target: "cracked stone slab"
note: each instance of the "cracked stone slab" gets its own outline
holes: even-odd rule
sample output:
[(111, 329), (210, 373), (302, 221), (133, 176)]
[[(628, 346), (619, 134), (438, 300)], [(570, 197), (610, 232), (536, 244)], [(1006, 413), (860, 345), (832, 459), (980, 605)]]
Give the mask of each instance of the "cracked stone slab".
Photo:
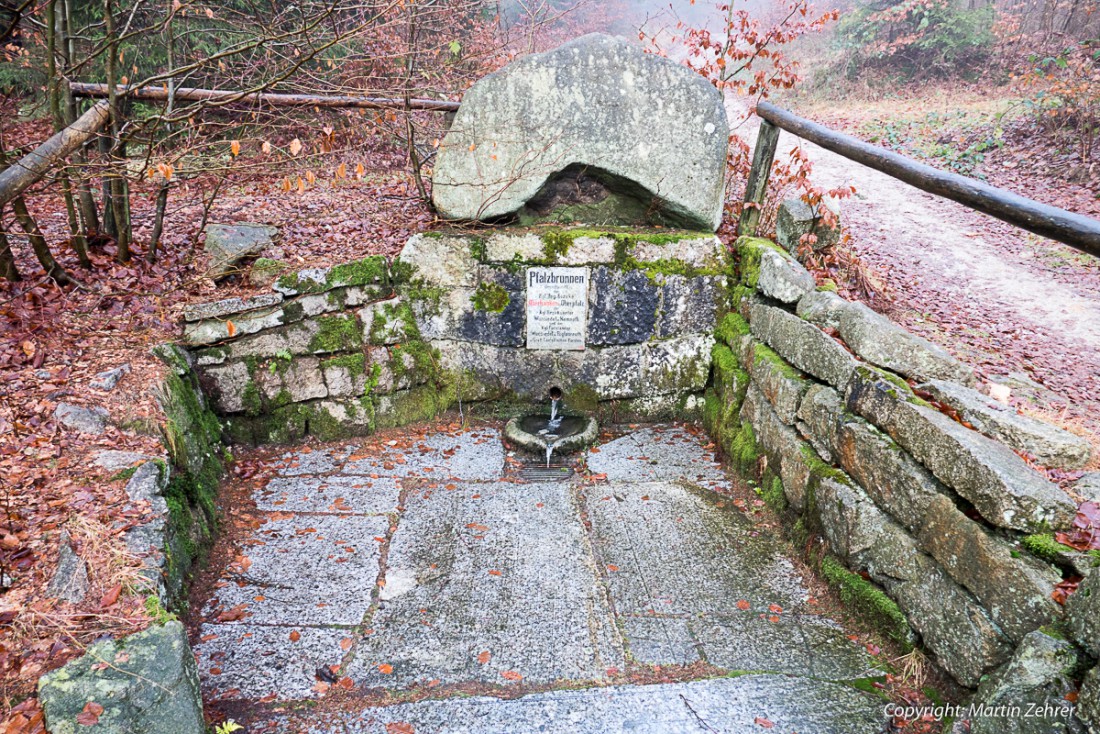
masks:
[(405, 723), (410, 731), (449, 734), (475, 731), (481, 734), (571, 734), (578, 732), (599, 732), (603, 734), (759, 734), (764, 731), (827, 734), (880, 734), (888, 729), (881, 699), (846, 686), (778, 675), (748, 675), (684, 683), (545, 692), (510, 700), (482, 697), (429, 701), (373, 709), (340, 715), (337, 719), (318, 721), (316, 713), (304, 724), (283, 718), (276, 731), (315, 734), (337, 731), (353, 734), (384, 734)]
[(768, 609), (760, 613), (745, 613), (738, 617), (716, 618), (707, 616), (689, 621), (691, 631), (710, 664), (733, 671), (758, 671), (811, 677), (825, 680), (844, 681), (883, 675), (862, 645), (847, 638), (847, 633), (836, 624), (822, 617), (810, 615), (772, 614)]
[(261, 489), (256, 490), (254, 497), (258, 510), (278, 512), (354, 514), (383, 514), (395, 512), (399, 503), (400, 488), (396, 479), (338, 475), (325, 476), (276, 477)]
[(728, 478), (720, 464), (715, 461), (714, 455), (703, 448), (700, 438), (679, 427), (641, 429), (591, 450), (586, 459), (589, 470), (596, 474), (606, 474), (609, 481), (630, 481), (637, 482), (686, 480), (699, 483), (728, 483)]
[[(597, 680), (606, 678), (608, 668), (622, 668), (625, 662), (608, 605), (599, 581), (568, 483), (528, 484), (498, 483), (464, 483), (453, 489), (411, 491), (389, 551), (383, 599), (370, 624), (374, 632), (361, 643), (348, 673), (362, 687), (398, 688), (432, 680), (451, 683), (475, 681), (505, 686), (519, 675), (524, 683), (538, 684), (564, 680)], [(391, 674), (381, 674), (379, 665), (392, 665)]]
[(306, 624), (359, 625), (368, 609), (379, 574), (379, 547), (390, 521), (382, 516), (295, 515), (269, 521), (256, 532), (252, 544), (246, 544), (241, 553), (249, 559), (246, 569), (239, 562), (230, 566), (223, 585), (204, 611), (204, 617), (211, 619), (243, 604), (246, 615), (228, 621), (255, 624)]
[(313, 474), (323, 474), (333, 472), (339, 469), (352, 452), (353, 447), (346, 446), (332, 449), (315, 450), (305, 451), (301, 450), (285, 454), (282, 458), (279, 473), (284, 476), (295, 476)]
[(346, 629), (300, 626), (266, 626), (250, 624), (203, 624), (200, 633), (200, 641), (194, 648), (203, 688), (208, 697), (223, 699), (258, 699), (273, 695), (283, 700), (307, 699), (315, 696), (311, 689), (317, 681), (315, 671), (319, 668), (339, 664), (345, 654), (341, 643), (352, 635)]
[(503, 475), (504, 461), (504, 449), (498, 429), (480, 428), (456, 434), (440, 433), (427, 436), (411, 448), (385, 447), (384, 451), (358, 458), (354, 453), (343, 469), (343, 473), (394, 477), (451, 478), (468, 481), (485, 481), (499, 478)]
[(737, 615), (739, 601), (749, 601), (753, 609), (764, 610), (774, 603), (787, 610), (801, 610), (808, 594), (791, 562), (784, 557), (778, 541), (757, 535), (751, 522), (734, 509), (718, 507), (715, 496), (671, 482), (633, 483), (613, 482), (589, 490), (587, 505), (592, 526), (597, 557), (604, 566), (617, 612), (624, 614), (690, 615), (699, 614)]

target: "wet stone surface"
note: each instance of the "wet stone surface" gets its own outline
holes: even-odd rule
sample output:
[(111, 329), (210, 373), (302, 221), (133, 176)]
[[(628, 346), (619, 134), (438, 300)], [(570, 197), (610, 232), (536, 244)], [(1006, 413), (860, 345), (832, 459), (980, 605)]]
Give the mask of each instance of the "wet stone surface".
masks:
[[(761, 718), (780, 731), (865, 734), (885, 730), (881, 701), (846, 684), (881, 674), (865, 648), (835, 622), (816, 613), (807, 586), (782, 546), (724, 493), (734, 486), (695, 431), (679, 426), (647, 426), (601, 444), (582, 458), (588, 467), (566, 482), (528, 483), (518, 480), (496, 426), (434, 432), (409, 442), (377, 436), (358, 445), (288, 452), (273, 464), (274, 471), (252, 493), (260, 519), (218, 581), (192, 633), (207, 704), (249, 725), (249, 731), (328, 732), (756, 732)], [(672, 669), (683, 682), (640, 685), (665, 680)]]

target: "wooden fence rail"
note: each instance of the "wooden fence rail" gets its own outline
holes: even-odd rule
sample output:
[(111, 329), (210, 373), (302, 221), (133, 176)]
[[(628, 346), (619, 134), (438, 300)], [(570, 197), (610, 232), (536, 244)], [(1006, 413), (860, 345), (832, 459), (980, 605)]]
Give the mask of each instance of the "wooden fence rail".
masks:
[(1100, 221), (1039, 202), (961, 175), (947, 173), (812, 122), (767, 102), (759, 102), (756, 113), (762, 120), (743, 210), (739, 224), (739, 233), (750, 236), (755, 233), (781, 129), (863, 165), (903, 181), (921, 190), (958, 202), (969, 208), (995, 217), (1028, 231), (1063, 243), (1096, 257), (1100, 257)]
[[(451, 112), (459, 110), (459, 103), (445, 100), (367, 97), (293, 94), (268, 92), (250, 92), (180, 87), (172, 91), (175, 100), (197, 102), (206, 101), (221, 104), (244, 103), (260, 103), (275, 106), (371, 109), (407, 109)], [(170, 95), (167, 87), (150, 87), (130, 88), (119, 86), (117, 90), (119, 96), (137, 100), (156, 101), (166, 101)], [(92, 98), (107, 98), (109, 90), (107, 84), (71, 83), (70, 87), (75, 97)]]

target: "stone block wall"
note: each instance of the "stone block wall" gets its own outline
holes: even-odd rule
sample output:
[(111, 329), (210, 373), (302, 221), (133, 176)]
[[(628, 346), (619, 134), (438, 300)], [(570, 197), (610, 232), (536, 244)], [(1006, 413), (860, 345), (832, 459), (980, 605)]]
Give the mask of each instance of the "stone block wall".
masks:
[[(739, 240), (732, 312), (721, 322), (713, 352), (713, 379), (706, 396), (705, 422), (727, 457), (759, 481), (763, 497), (790, 517), (796, 536), (815, 539), (826, 576), (846, 594), (859, 594), (868, 614), (878, 617), (902, 644), (917, 639), (960, 684), (973, 688), (1007, 664), (1036, 630), (1064, 629), (1073, 638), (1074, 616), (1052, 598), (1056, 585), (1069, 575), (1100, 574), (1100, 559), (1055, 543), (1051, 532), (1071, 525), (1078, 507), (1067, 492), (1034, 467), (1039, 464), (1073, 471), (1089, 461), (1089, 443), (1056, 427), (1023, 416), (974, 389), (974, 371), (939, 348), (865, 307), (817, 287), (813, 277), (786, 252), (765, 240)], [(1090, 659), (1082, 639), (1079, 660)]]
[[(274, 284), (273, 293), (188, 307), (182, 337), (205, 393), (231, 441), (254, 444), (288, 442), (309, 434), (325, 439), (368, 434), (375, 430), (430, 418), (457, 402), (495, 401), (524, 411), (543, 401), (552, 386), (564, 390), (566, 407), (618, 420), (699, 416), (709, 375), (715, 325), (728, 309), (725, 247), (713, 235), (575, 230), (502, 231), (487, 236), (426, 234), (413, 237), (393, 263), (381, 257), (282, 275)], [(589, 280), (585, 349), (581, 351), (542, 351), (526, 349), (526, 269), (545, 266), (586, 268)]]

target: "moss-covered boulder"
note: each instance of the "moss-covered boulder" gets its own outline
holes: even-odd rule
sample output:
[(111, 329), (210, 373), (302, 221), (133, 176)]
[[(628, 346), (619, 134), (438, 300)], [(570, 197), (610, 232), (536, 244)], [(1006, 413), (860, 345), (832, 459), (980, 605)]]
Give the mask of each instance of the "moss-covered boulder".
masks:
[(177, 620), (119, 640), (98, 643), (90, 647), (84, 656), (60, 669), (47, 674), (40, 679), (38, 689), (47, 729), (52, 734), (82, 734), (87, 731), (103, 734), (206, 734), (197, 669), (183, 626)]

